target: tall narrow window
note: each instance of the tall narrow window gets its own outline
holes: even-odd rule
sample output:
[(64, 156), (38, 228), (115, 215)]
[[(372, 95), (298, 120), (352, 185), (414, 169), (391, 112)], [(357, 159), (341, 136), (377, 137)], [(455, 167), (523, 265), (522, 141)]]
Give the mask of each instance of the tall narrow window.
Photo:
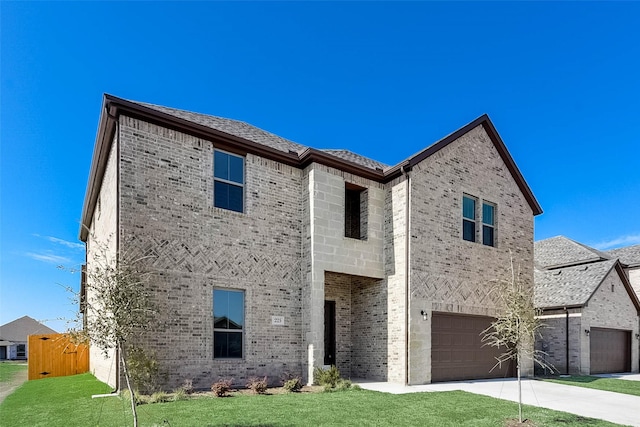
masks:
[(236, 155), (217, 150), (214, 150), (214, 206), (238, 212), (243, 212), (244, 202), (244, 158)]
[(368, 190), (348, 183), (345, 186), (345, 237), (363, 240), (367, 240), (368, 216)]
[(482, 214), (482, 226), (483, 244), (489, 246), (495, 246), (495, 205), (483, 201)]
[(215, 289), (213, 295), (214, 335), (214, 358), (242, 358), (243, 354), (244, 310), (244, 292), (240, 291), (230, 290)]
[(463, 239), (467, 241), (474, 242), (476, 241), (476, 199), (470, 196), (464, 195), (463, 198)]

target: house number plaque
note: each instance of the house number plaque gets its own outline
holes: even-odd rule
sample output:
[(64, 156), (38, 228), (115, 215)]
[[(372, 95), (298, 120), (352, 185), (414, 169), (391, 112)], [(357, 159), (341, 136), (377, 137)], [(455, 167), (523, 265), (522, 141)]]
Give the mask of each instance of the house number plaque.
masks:
[(284, 325), (284, 316), (271, 316), (272, 324), (273, 325), (277, 325), (281, 326)]

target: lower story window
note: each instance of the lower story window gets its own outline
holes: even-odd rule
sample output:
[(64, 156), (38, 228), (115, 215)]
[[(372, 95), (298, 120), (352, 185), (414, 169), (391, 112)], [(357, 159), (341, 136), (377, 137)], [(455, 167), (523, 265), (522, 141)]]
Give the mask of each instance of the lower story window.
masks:
[(26, 358), (26, 345), (24, 344), (18, 344), (17, 347), (17, 353), (16, 357), (19, 358)]
[(244, 291), (220, 289), (214, 289), (213, 296), (214, 336), (214, 358), (243, 358), (244, 315)]

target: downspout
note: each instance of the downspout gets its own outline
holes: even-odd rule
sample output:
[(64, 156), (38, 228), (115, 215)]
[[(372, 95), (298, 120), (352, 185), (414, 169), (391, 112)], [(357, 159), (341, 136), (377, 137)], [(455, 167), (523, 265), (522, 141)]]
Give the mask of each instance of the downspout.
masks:
[(569, 359), (570, 361), (569, 352), (569, 313), (567, 307), (564, 307), (565, 312), (566, 316), (566, 323), (565, 327), (566, 333), (565, 335), (566, 339), (565, 347), (566, 359), (566, 375), (569, 375)]
[(409, 313), (409, 257), (410, 253), (409, 249), (410, 239), (410, 206), (411, 202), (410, 191), (410, 176), (404, 165), (401, 168), (401, 172), (405, 177), (406, 190), (405, 215), (405, 254), (404, 258), (405, 262), (405, 341), (405, 386), (409, 384)]

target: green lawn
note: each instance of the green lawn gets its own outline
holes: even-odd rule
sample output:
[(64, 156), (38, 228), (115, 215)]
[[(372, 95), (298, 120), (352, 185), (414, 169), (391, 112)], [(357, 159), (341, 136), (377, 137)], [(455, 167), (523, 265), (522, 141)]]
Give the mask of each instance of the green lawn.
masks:
[[(515, 403), (458, 391), (438, 393), (418, 393), (402, 395), (392, 395), (364, 390), (352, 390), (344, 392), (309, 394), (290, 394), (259, 396), (240, 396), (225, 398), (201, 398), (178, 402), (144, 405), (138, 406), (140, 426), (349, 426), (353, 425), (370, 426), (503, 426), (506, 419), (517, 417), (517, 407)], [(44, 379), (27, 382), (0, 405), (0, 415), (3, 425), (22, 426), (131, 426), (128, 402), (117, 397), (91, 399), (90, 395), (109, 392), (109, 388), (88, 373), (76, 376)], [(537, 427), (552, 426), (612, 426), (616, 424), (528, 406), (523, 409), (525, 417), (532, 419)]]
[(24, 371), (28, 370), (28, 365), (24, 362), (0, 362), (0, 382), (8, 382), (17, 372)]
[(544, 379), (547, 381), (562, 384), (584, 387), (633, 395), (640, 396), (640, 381), (635, 381), (611, 378), (603, 378), (591, 376), (572, 376), (568, 377)]

